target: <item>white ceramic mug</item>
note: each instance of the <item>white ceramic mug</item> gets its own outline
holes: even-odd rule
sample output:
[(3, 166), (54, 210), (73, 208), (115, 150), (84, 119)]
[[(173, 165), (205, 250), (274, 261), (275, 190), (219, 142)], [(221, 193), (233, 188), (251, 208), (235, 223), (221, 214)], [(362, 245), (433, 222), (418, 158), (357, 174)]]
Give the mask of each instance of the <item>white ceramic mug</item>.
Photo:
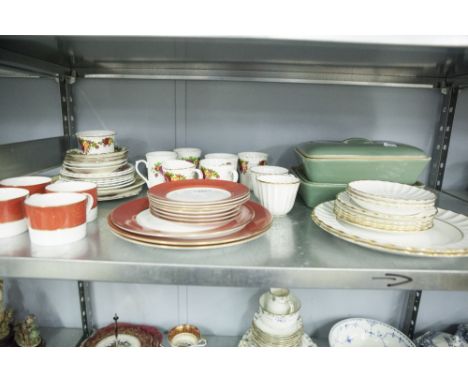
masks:
[(203, 174), (200, 170), (196, 168), (194, 163), (182, 160), (167, 160), (162, 163), (162, 173), (156, 176), (161, 177), (167, 182), (191, 179), (197, 178), (198, 179), (203, 179)]
[(0, 238), (5, 238), (15, 236), (27, 231), (27, 225), (25, 216), (24, 205), (25, 200), (28, 198), (29, 194), (28, 190), (21, 188), (16, 188), (0, 187)]
[(25, 201), (25, 208), (30, 238), (32, 243), (40, 245), (60, 245), (69, 243), (80, 240), (86, 236), (86, 224), (87, 214), (91, 210), (93, 203), (92, 195), (80, 193), (47, 193), (45, 194), (34, 194)]
[(87, 222), (92, 222), (97, 218), (98, 212), (98, 205), (97, 186), (95, 183), (83, 181), (59, 181), (46, 186), (46, 192), (53, 192), (57, 193), (72, 192), (87, 194), (91, 195), (93, 199), (93, 204), (91, 210), (87, 214)]
[(236, 170), (237, 170), (238, 162), (239, 159), (237, 155), (228, 153), (210, 153), (205, 155), (205, 159), (222, 159), (226, 165), (227, 165)]
[(227, 165), (225, 160), (221, 159), (204, 159), (200, 161), (200, 168), (204, 175), (204, 179), (216, 179), (237, 182), (239, 177), (237, 170), (233, 169), (232, 166)]
[(268, 154), (260, 152), (242, 152), (238, 154), (239, 162), (240, 182), (248, 187), (252, 190), (252, 186), (250, 178), (250, 168), (257, 166), (262, 166), (267, 164)]
[[(173, 159), (177, 159), (177, 153), (170, 151), (154, 151), (146, 154), (146, 160), (137, 160), (135, 164), (135, 169), (138, 175), (147, 183), (148, 187), (152, 187), (153, 186), (164, 182), (164, 177), (159, 175), (163, 175), (162, 168), (162, 162)], [(140, 172), (139, 167), (140, 163), (144, 163), (147, 169), (148, 178), (146, 177)]]
[(193, 148), (186, 147), (182, 148), (177, 148), (173, 151), (177, 153), (177, 159), (188, 161), (195, 164), (196, 167), (198, 167), (200, 161), (202, 150), (198, 148)]

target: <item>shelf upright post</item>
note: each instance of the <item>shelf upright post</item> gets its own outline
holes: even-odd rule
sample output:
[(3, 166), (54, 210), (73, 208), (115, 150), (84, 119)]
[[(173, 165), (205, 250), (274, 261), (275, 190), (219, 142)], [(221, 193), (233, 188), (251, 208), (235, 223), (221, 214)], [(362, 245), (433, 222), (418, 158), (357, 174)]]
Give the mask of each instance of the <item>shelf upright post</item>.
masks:
[(59, 77), (59, 81), (61, 102), (62, 119), (64, 136), (67, 137), (67, 149), (74, 147), (74, 136), (76, 132), (74, 119), (73, 106), (72, 85), (75, 81), (76, 77), (73, 71), (71, 76), (63, 75)]
[[(442, 189), (443, 178), (445, 171), (448, 152), (458, 94), (459, 90), (457, 86), (441, 87), (442, 100), (442, 104), (439, 123), (438, 123), (435, 131), (431, 163), (428, 186), (438, 191)], [(419, 306), (422, 294), (422, 290), (416, 290), (408, 292), (408, 298), (403, 327), (403, 331), (412, 339), (414, 336), (415, 327), (419, 310)]]
[(90, 283), (85, 281), (80, 280), (78, 283), (79, 300), (80, 306), (80, 311), (82, 324), (83, 336), (80, 342), (91, 335), (93, 330), (93, 317), (91, 304)]

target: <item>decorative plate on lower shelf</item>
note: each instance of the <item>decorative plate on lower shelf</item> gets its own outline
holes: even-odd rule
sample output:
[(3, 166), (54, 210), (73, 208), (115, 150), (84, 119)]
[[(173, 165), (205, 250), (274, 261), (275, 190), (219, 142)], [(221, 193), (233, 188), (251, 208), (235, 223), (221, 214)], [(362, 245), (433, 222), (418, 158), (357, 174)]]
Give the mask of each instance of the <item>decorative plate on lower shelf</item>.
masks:
[(115, 335), (115, 324), (111, 324), (103, 328), (99, 329), (91, 336), (82, 342), (79, 346), (86, 347), (160, 347), (162, 343), (163, 337), (160, 331), (153, 327), (145, 325), (137, 325), (125, 323), (118, 323), (118, 329), (117, 342)]
[[(258, 347), (253, 338), (252, 332), (252, 328), (249, 328), (245, 334), (243, 336), (240, 341), (238, 345), (238, 347)], [(317, 347), (318, 345), (313, 341), (311, 337), (304, 333), (302, 337), (302, 341), (299, 347)]]
[(339, 220), (334, 211), (334, 201), (319, 204), (312, 212), (312, 219), (319, 227), (333, 235), (349, 242), (365, 247), (381, 251), (418, 256), (445, 257), (468, 256), (468, 217), (448, 210), (440, 209), (434, 219), (432, 228), (423, 231), (413, 232), (387, 232), (368, 229)]

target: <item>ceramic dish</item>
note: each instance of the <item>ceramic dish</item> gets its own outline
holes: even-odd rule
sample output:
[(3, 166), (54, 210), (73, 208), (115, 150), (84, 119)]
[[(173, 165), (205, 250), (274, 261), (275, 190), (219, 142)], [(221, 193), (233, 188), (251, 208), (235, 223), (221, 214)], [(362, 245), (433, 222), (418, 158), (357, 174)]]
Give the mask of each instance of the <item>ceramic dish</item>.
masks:
[(379, 321), (371, 319), (359, 318), (349, 318), (335, 324), (331, 329), (329, 335), (329, 343), (331, 347), (415, 347), (414, 343), (406, 336), (394, 327)]
[(115, 200), (132, 197), (133, 196), (139, 195), (142, 189), (140, 188), (133, 191), (126, 192), (120, 193), (115, 194), (106, 196), (98, 196), (98, 201), (110, 201)]
[(160, 201), (168, 205), (182, 205), (186, 204), (199, 206), (208, 205), (224, 204), (229, 201), (238, 199), (244, 197), (249, 194), (249, 190), (243, 185), (228, 181), (218, 180), (184, 180), (186, 181), (170, 182), (151, 187), (147, 195), (151, 199)]
[[(251, 328), (247, 330), (247, 331), (243, 336), (238, 345), (240, 347), (258, 347), (258, 346), (254, 340), (252, 332), (252, 328)], [(301, 341), (298, 345), (298, 347), (317, 347), (317, 345), (308, 335), (304, 333), (302, 336)]]
[[(111, 219), (111, 213), (108, 217), (108, 223), (113, 233), (122, 238), (128, 241), (140, 244), (145, 244), (156, 247), (171, 248), (195, 249), (208, 248), (215, 248), (242, 243), (255, 239), (261, 236), (270, 228), (272, 220), (271, 214), (259, 204), (252, 202), (246, 204), (253, 209), (255, 213), (254, 219), (238, 232), (225, 236), (213, 238), (194, 240), (186, 239), (181, 235), (175, 238), (152, 237), (147, 235), (131, 233), (124, 230), (114, 225)], [(135, 210), (135, 215), (142, 211)], [(132, 202), (129, 202), (122, 205), (124, 206)], [(140, 208), (144, 208), (144, 203)]]
[[(163, 337), (160, 331), (154, 327), (143, 325), (136, 325), (125, 323), (118, 323), (118, 334), (119, 346), (126, 347), (160, 347), (163, 341)], [(113, 323), (107, 326), (98, 330), (91, 336), (81, 343), (81, 347), (115, 347), (115, 327)]]
[(255, 213), (252, 205), (248, 204), (242, 207), (242, 211), (237, 218), (232, 220), (225, 224), (213, 224), (209, 226), (196, 226), (188, 224), (176, 223), (155, 217), (148, 212), (148, 200), (145, 198), (140, 198), (129, 202), (114, 209), (109, 216), (110, 221), (119, 228), (130, 233), (152, 237), (162, 237), (192, 239), (197, 239), (210, 238), (229, 235), (241, 230), (254, 219)]
[(65, 159), (67, 161), (79, 163), (84, 163), (88, 164), (95, 163), (99, 164), (99, 163), (118, 160), (127, 159), (128, 155), (128, 149), (125, 147), (120, 147), (116, 146), (113, 152), (100, 154), (92, 155), (91, 156), (83, 154), (83, 152), (77, 149), (71, 149), (66, 152)]
[(334, 201), (325, 202), (314, 208), (312, 215), (313, 221), (321, 228), (333, 235), (350, 242), (361, 246), (386, 252), (419, 256), (468, 256), (468, 217), (448, 210), (439, 209), (434, 219), (433, 227), (427, 230), (418, 232), (386, 232), (370, 230), (341, 221), (337, 218), (333, 210)]
[(341, 192), (345, 190), (347, 186), (346, 184), (334, 183), (324, 183), (312, 182), (307, 179), (302, 167), (296, 167), (292, 169), (292, 173), (297, 176), (301, 180), (301, 184), (299, 188), (299, 193), (304, 202), (307, 206), (312, 208), (321, 203), (326, 201), (333, 200), (339, 192)]
[(119, 187), (108, 189), (98, 189), (98, 196), (100, 197), (111, 196), (116, 194), (117, 193), (125, 193), (138, 189), (142, 190), (141, 189), (144, 184), (143, 180), (139, 178), (134, 178), (134, 182), (127, 186)]
[(421, 222), (432, 221), (433, 217), (437, 214), (437, 209), (434, 207), (429, 208), (418, 213), (410, 215), (400, 215), (396, 216), (393, 214), (387, 214), (375, 211), (368, 210), (362, 207), (353, 200), (347, 192), (342, 192), (337, 195), (336, 200), (339, 204), (349, 212), (361, 215), (372, 218), (392, 220), (397, 220), (401, 222), (410, 222), (419, 221)]
[(343, 184), (362, 179), (372, 179), (394, 181), (406, 184), (414, 184), (418, 177), (431, 158), (426, 155), (423, 151), (415, 147), (394, 142), (374, 141), (361, 138), (351, 138), (343, 141), (313, 141), (299, 145), (295, 150), (304, 167), (307, 178), (310, 182), (331, 183), (338, 183)]
[(110, 180), (125, 176), (126, 175), (133, 174), (135, 170), (133, 164), (127, 164), (118, 170), (118, 171), (101, 174), (84, 174), (71, 172), (67, 170), (62, 168), (60, 175), (75, 178), (81, 178), (89, 180), (93, 179), (99, 181)]

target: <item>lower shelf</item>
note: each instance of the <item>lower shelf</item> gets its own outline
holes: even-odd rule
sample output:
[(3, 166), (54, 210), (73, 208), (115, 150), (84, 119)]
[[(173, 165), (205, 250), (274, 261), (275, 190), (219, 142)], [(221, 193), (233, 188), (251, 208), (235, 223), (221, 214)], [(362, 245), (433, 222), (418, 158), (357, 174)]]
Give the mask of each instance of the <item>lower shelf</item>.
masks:
[[(74, 347), (78, 345), (82, 336), (82, 332), (81, 328), (41, 328), (41, 333), (45, 341), (47, 347)], [(242, 336), (204, 336), (207, 340), (207, 347), (237, 347)], [(328, 346), (327, 340), (314, 338), (314, 341), (321, 347)], [(170, 346), (167, 340), (166, 332), (164, 335), (163, 346)]]

